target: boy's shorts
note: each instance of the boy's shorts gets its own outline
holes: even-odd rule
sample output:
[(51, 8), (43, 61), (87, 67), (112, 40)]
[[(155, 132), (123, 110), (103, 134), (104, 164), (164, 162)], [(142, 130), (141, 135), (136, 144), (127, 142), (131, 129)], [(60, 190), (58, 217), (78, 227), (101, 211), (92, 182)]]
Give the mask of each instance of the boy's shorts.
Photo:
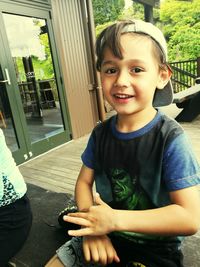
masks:
[(86, 263), (84, 259), (83, 251), (82, 246), (82, 238), (80, 237), (73, 237), (72, 239), (68, 241), (56, 251), (58, 257), (65, 267), (83, 267), (85, 266), (90, 267), (98, 267), (102, 266), (98, 264)]
[[(161, 248), (157, 247), (152, 248), (137, 244), (133, 244), (127, 241), (117, 240), (113, 239), (112, 242), (115, 248), (120, 259), (120, 263), (113, 263), (106, 266), (113, 267), (173, 267), (183, 267), (183, 257), (182, 252), (178, 249), (174, 247)], [(67, 242), (61, 247), (56, 251), (58, 257), (65, 267), (98, 267), (103, 266), (99, 264), (89, 263), (85, 263), (82, 247), (82, 237), (74, 237), (69, 241)]]

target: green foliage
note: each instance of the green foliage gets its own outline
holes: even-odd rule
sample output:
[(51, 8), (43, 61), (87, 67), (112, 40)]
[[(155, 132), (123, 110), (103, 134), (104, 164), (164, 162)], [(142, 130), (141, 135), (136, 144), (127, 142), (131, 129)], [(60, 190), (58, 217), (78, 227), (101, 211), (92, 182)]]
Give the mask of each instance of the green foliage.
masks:
[[(193, 0), (189, 1), (179, 0), (163, 0), (161, 2), (160, 9), (154, 8), (153, 12), (155, 24), (163, 31), (168, 43), (169, 57), (169, 61), (181, 61), (191, 59), (195, 59), (200, 56), (200, 0)], [(133, 1), (133, 5), (127, 9), (122, 8), (124, 7), (123, 1), (112, 0), (108, 1), (102, 0), (93, 0), (94, 14), (96, 26), (96, 33), (97, 35), (106, 27), (111, 24), (116, 20), (130, 19), (135, 18), (144, 19), (144, 6)]]
[[(96, 24), (96, 35), (98, 36), (101, 31), (105, 28), (113, 23), (114, 21), (119, 20), (131, 19), (135, 18), (140, 19), (144, 19), (144, 9), (143, 5), (133, 2), (133, 5), (130, 7), (126, 9), (120, 9), (120, 12), (114, 16), (116, 17), (112, 19), (114, 20), (107, 21), (107, 20), (105, 17), (104, 20), (105, 22), (101, 24)], [(98, 4), (102, 3), (104, 2), (104, 5), (106, 1), (104, 1), (99, 1), (93, 0), (93, 2), (98, 2)], [(94, 15), (98, 13), (95, 10), (94, 9)], [(114, 1), (115, 2), (114, 4), (118, 3), (116, 2), (118, 1)], [(94, 8), (96, 7), (94, 4)], [(96, 22), (96, 18), (94, 18), (95, 20)], [(121, 2), (123, 2), (122, 0)], [(102, 17), (102, 14), (101, 15)]]
[[(94, 17), (96, 28), (96, 35), (98, 36), (101, 31), (112, 23), (117, 20), (138, 19), (140, 19), (144, 20), (144, 7), (142, 4), (136, 3), (134, 0), (133, 3), (130, 7), (125, 9), (124, 6), (124, 0), (120, 1), (114, 0), (110, 1), (100, 0), (102, 1), (97, 0), (93, 0), (93, 5)], [(159, 20), (159, 9), (155, 8), (153, 13), (155, 22)], [(115, 12), (112, 11), (114, 10)]]
[(95, 29), (96, 31), (96, 36), (98, 36), (103, 30), (104, 29), (110, 25), (113, 24), (113, 21), (109, 22), (107, 22), (101, 25), (97, 25)]
[(94, 15), (95, 25), (100, 25), (111, 21), (115, 21), (118, 17), (119, 15), (122, 11), (124, 7), (124, 0), (92, 0)]
[(133, 2), (133, 5), (127, 9), (124, 9), (119, 16), (118, 19), (122, 20), (129, 19), (144, 19), (144, 6), (140, 4)]
[(45, 71), (45, 78), (48, 79), (54, 77), (54, 72), (52, 60), (50, 47), (49, 43), (48, 34), (46, 33), (47, 34), (40, 35), (40, 41), (43, 46), (44, 44), (45, 50), (46, 59), (43, 61), (39, 61), (38, 63), (40, 64), (40, 68), (43, 68)]
[(191, 59), (196, 59), (200, 54), (200, 0), (186, 1), (170, 0), (166, 0), (161, 4), (160, 15), (160, 20), (162, 25), (162, 29), (165, 35), (168, 42), (169, 56), (169, 61), (179, 61)]
[[(35, 75), (36, 79), (37, 80), (50, 79), (54, 77), (54, 72), (52, 60), (50, 47), (49, 43), (48, 34), (44, 33), (39, 35), (40, 43), (44, 47), (45, 51), (45, 59), (40, 59), (34, 55), (30, 55), (31, 57)], [(22, 59), (21, 57), (16, 57), (15, 60), (16, 67), (20, 81), (26, 81), (26, 77)], [(38, 19), (34, 19), (33, 24), (38, 27), (45, 26), (45, 21), (43, 20)]]

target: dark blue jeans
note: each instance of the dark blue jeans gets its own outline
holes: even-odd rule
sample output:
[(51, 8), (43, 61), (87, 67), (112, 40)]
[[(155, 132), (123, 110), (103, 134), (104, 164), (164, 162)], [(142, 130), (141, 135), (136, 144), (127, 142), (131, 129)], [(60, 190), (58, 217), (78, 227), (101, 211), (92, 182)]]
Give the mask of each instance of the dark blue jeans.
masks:
[(25, 194), (22, 198), (11, 204), (0, 208), (0, 267), (5, 267), (10, 259), (21, 249), (28, 236), (31, 227), (32, 221), (32, 215), (29, 200)]

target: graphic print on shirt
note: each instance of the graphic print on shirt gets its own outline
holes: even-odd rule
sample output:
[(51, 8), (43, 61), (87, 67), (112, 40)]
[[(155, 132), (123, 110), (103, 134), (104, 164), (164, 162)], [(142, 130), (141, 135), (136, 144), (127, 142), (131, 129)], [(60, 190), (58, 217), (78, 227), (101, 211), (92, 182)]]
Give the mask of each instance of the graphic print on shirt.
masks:
[(141, 264), (143, 263), (136, 262), (130, 261), (132, 262), (127, 262), (129, 263), (125, 266), (128, 267), (146, 267), (146, 265)]
[(152, 208), (152, 205), (150, 201), (145, 193), (139, 185), (138, 186), (137, 178), (132, 178), (125, 170), (121, 169), (110, 169), (109, 174), (109, 178), (111, 185), (113, 197), (113, 205), (117, 207), (122, 209), (133, 210), (139, 210), (143, 209)]
[[(103, 176), (101, 173), (101, 181), (104, 180), (104, 185), (107, 184), (106, 189), (101, 188), (101, 185), (97, 186), (97, 190), (101, 196), (105, 194), (105, 191), (112, 193), (112, 199), (106, 202), (113, 208), (128, 210), (142, 210), (154, 208), (153, 204), (146, 193), (141, 186), (138, 179), (131, 176), (126, 170), (118, 168), (110, 168)], [(142, 244), (149, 240), (165, 240), (166, 237), (157, 236), (153, 235), (148, 235), (139, 233), (131, 232), (114, 232), (113, 235), (118, 236), (124, 237), (129, 240)], [(95, 178), (99, 178), (98, 176)]]
[(3, 181), (3, 186), (4, 190), (3, 191), (3, 197), (1, 201), (1, 206), (5, 206), (15, 201), (19, 198), (19, 196), (16, 192), (13, 186), (6, 175), (2, 175)]

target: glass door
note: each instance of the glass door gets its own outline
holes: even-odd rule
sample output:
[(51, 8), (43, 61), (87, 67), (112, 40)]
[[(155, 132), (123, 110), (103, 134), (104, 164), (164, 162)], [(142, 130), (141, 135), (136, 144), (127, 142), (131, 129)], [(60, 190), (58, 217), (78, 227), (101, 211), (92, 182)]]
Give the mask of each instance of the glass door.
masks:
[(19, 150), (19, 143), (16, 135), (14, 122), (13, 120), (12, 111), (11, 111), (9, 99), (7, 93), (5, 84), (8, 83), (9, 85), (10, 81), (7, 79), (9, 79), (7, 69), (5, 69), (6, 78), (4, 78), (3, 73), (1, 67), (0, 68), (0, 127), (3, 131), (6, 139), (6, 142), (12, 152)]
[[(55, 49), (52, 44), (48, 24), (48, 19), (36, 16), (31, 16), (4, 11), (0, 14), (4, 27), (2, 33), (5, 52), (4, 62), (4, 66), (1, 70), (2, 74), (0, 85), (3, 88), (0, 93), (0, 125), (4, 130), (8, 145), (12, 151), (19, 151), (21, 146), (25, 146), (26, 153), (23, 155), (25, 160), (37, 155), (65, 142), (70, 139), (69, 129), (67, 115), (66, 104), (64, 100), (64, 94), (62, 86), (60, 82), (60, 75), (55, 58), (56, 57), (53, 53)], [(18, 109), (20, 120), (15, 121), (13, 114), (14, 106)], [(6, 92), (6, 87), (10, 87), (10, 97)], [(18, 131), (21, 127), (23, 135), (19, 136)], [(9, 82), (3, 82), (9, 78)], [(20, 162), (23, 160), (16, 160)]]

